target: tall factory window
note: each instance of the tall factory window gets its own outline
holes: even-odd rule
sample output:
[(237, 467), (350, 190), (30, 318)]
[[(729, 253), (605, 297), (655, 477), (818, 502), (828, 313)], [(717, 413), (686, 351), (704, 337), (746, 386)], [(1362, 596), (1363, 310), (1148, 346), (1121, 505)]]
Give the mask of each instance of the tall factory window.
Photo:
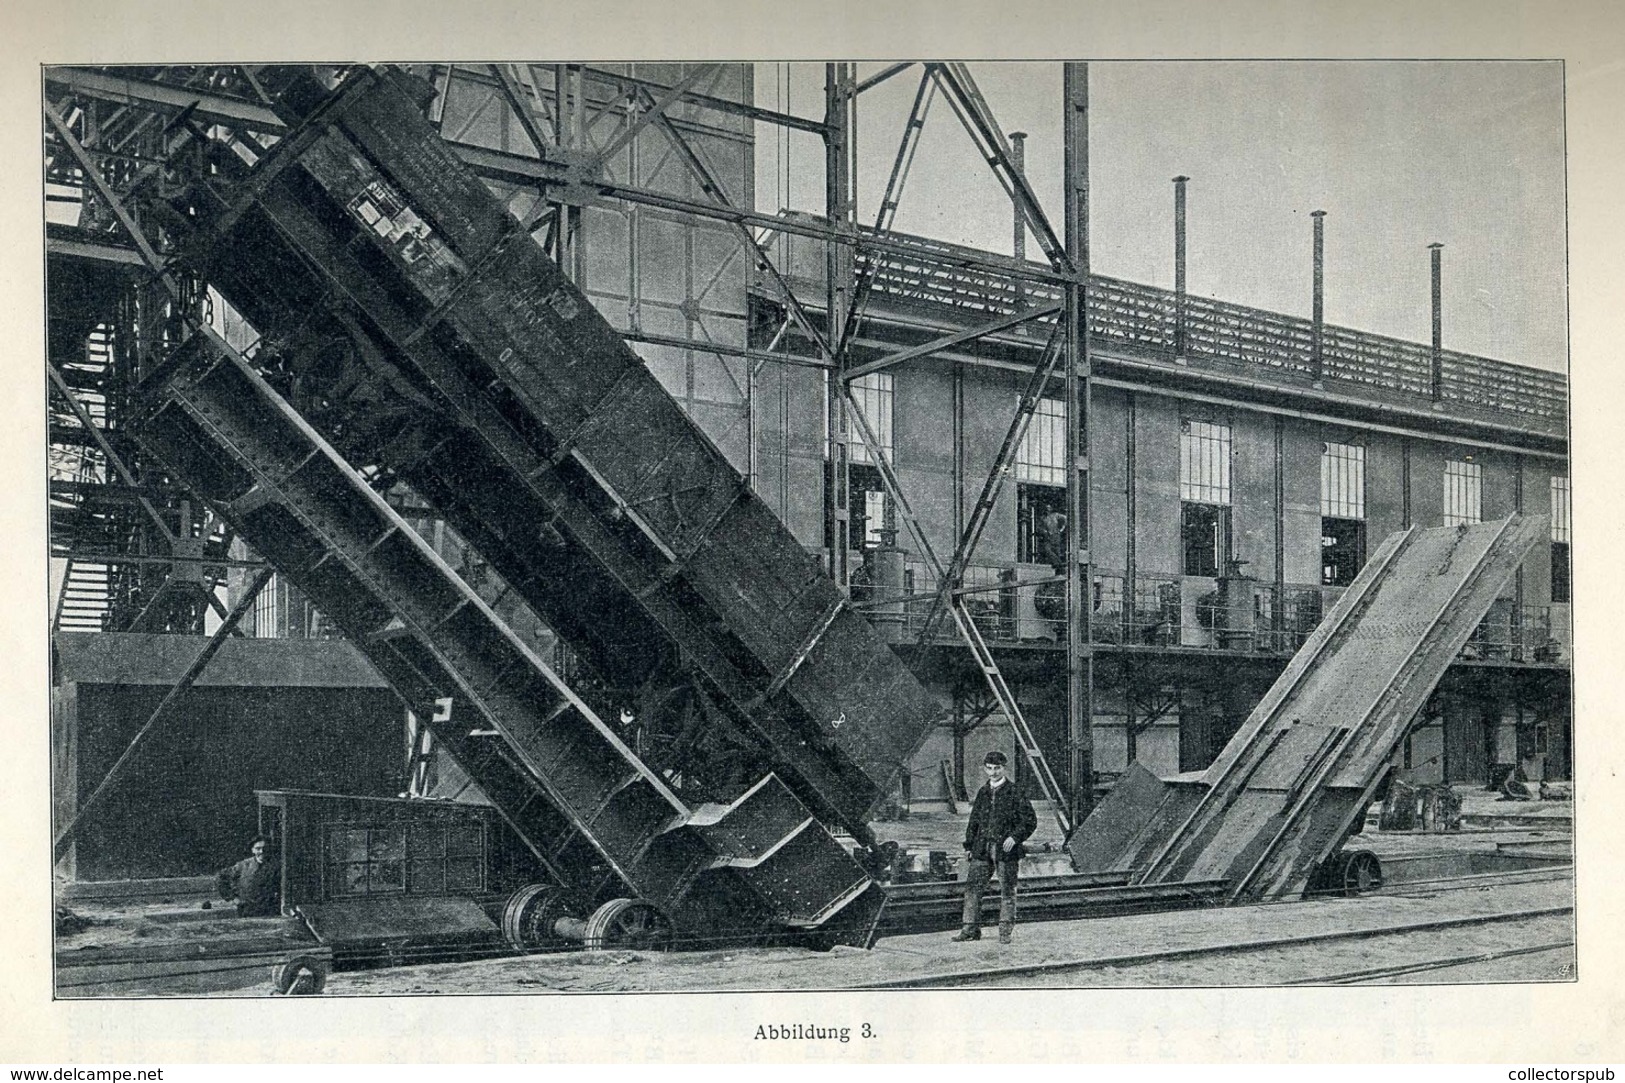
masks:
[(1450, 460), (1445, 463), (1444, 478), (1444, 524), (1448, 526), (1469, 525), (1481, 522), (1482, 510), (1482, 467), (1474, 462)]
[(1228, 425), (1208, 421), (1188, 420), (1182, 423), (1180, 471), (1182, 570), (1185, 575), (1217, 576), (1230, 557), (1231, 515), (1230, 455), (1231, 451), (1231, 431)]
[[(887, 526), (888, 501), (881, 475), (870, 447), (862, 438), (857, 423), (851, 420), (849, 451), (849, 549), (874, 548), (882, 544), (882, 530)], [(864, 418), (888, 459), (893, 458), (893, 376), (889, 373), (872, 373), (852, 381), (851, 390)]]
[[(859, 405), (864, 417), (888, 459), (893, 458), (893, 377), (891, 373), (877, 372), (860, 377), (851, 383), (852, 395)], [(861, 438), (857, 425), (853, 423), (850, 455), (852, 463), (873, 463), (874, 459), (867, 443)]]
[(252, 624), (252, 635), (256, 638), (276, 638), (282, 635), (281, 624), (281, 609), (282, 581), (279, 574), (273, 574), (262, 588), (254, 601)]
[(1061, 399), (1040, 398), (1035, 406), (1034, 413), (1017, 449), (1015, 468), (1017, 483), (1017, 562), (1057, 565), (1063, 564), (1061, 552), (1066, 506), (1066, 457), (1065, 404)]
[(1041, 398), (1037, 402), (1033, 416), (1017, 450), (1016, 463), (1016, 477), (1019, 482), (1030, 482), (1053, 486), (1066, 486), (1065, 455), (1066, 444), (1065, 421), (1065, 404), (1061, 399)]
[(882, 531), (887, 527), (888, 498), (878, 467), (853, 462), (849, 467), (850, 500), (849, 507), (849, 549), (877, 548), (883, 541)]
[(1364, 484), (1365, 448), (1360, 445), (1329, 442), (1324, 444), (1321, 462), (1321, 549), (1322, 581), (1324, 585), (1342, 586), (1351, 583), (1363, 564), (1365, 553), (1365, 523)]
[(1064, 539), (1066, 516), (1066, 491), (1064, 487), (1018, 483), (1017, 492), (1018, 517), (1016, 560), (1021, 563), (1048, 564), (1060, 570), (1064, 569)]
[(1570, 481), (1568, 477), (1554, 476), (1550, 479), (1551, 561), (1551, 599), (1553, 603), (1570, 603), (1572, 595), (1570, 563), (1571, 521), (1570, 503), (1571, 499)]

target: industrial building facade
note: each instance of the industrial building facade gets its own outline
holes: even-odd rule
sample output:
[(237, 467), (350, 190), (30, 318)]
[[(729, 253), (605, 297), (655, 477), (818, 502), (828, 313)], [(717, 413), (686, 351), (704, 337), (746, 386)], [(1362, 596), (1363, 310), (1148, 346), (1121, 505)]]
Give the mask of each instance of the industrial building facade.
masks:
[[(1444, 680), (1405, 747), (1403, 766), (1415, 780), (1488, 784), (1501, 766), (1520, 765), (1531, 778), (1571, 777), (1569, 501), (1566, 381), (1554, 374), (1097, 275), (1090, 280), (1084, 510), (1091, 693), (1089, 790), (1104, 790), (1135, 759), (1164, 774), (1206, 768), (1383, 538), (1411, 526), (1460, 526), (1518, 514), (1550, 516), (1550, 545), (1538, 547)], [(543, 244), (806, 550), (816, 554), (939, 702), (941, 720), (905, 764), (905, 801), (962, 797), (986, 748), (1013, 746), (973, 654), (917, 601), (940, 585), (903, 524), (888, 469), (933, 549), (951, 554), (972, 519), (1034, 369), (1049, 360), (1060, 292), (1042, 274), (924, 238), (901, 238), (901, 254), (861, 257), (855, 268), (865, 304), (845, 307), (854, 359), (876, 368), (850, 382), (861, 424), (848, 425), (818, 340), (839, 332), (829, 319), (835, 244), (797, 212), (757, 213), (755, 146), (763, 122), (749, 65), (420, 65), (416, 72), (436, 87), (429, 120), (520, 219), (558, 203)], [(53, 553), (62, 571), (57, 633), (206, 632), (260, 571), (255, 554), (162, 480), (119, 476), (139, 458), (117, 444), (123, 396), (165, 334), (157, 301), (116, 221), (66, 161), (53, 180), (83, 204), (50, 228), (51, 350), (63, 394), (52, 402)], [(1067, 731), (1067, 607), (1058, 590), (1068, 486), (1067, 413), (1059, 370), (1041, 391), (957, 588), (1049, 759), (1060, 763), (1079, 739)], [(87, 145), (130, 149), (171, 135), (153, 124), (125, 132), (117, 109), (134, 95), (159, 115), (203, 93), (209, 110), (251, 112), (251, 99), (206, 78), (174, 97), (161, 74), (49, 71), (47, 85), (81, 104), (66, 121)], [(248, 639), (323, 638), (337, 632), (277, 576), (243, 620)], [(485, 592), (484, 570), (453, 533), (398, 491), (390, 498), (469, 584)], [(541, 622), (493, 581), (486, 598), (529, 643), (563, 653)], [(255, 338), (221, 302), (211, 315), (228, 342), (247, 349)], [(379, 749), (404, 748), (399, 716), (379, 727)], [(538, 161), (538, 116), (564, 153)], [(887, 357), (964, 333), (961, 340), (897, 362)], [(145, 181), (115, 165), (107, 179), (139, 189)], [(57, 777), (70, 787), (76, 771), (66, 752)], [(666, 119), (651, 125), (637, 115), (659, 103)]]

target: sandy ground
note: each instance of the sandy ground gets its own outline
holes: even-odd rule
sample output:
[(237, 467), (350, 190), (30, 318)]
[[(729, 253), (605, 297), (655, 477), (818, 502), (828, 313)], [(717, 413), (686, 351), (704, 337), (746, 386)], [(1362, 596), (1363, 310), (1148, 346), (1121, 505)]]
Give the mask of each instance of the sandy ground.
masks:
[[(953, 944), (946, 932), (885, 938), (871, 951), (843, 947), (824, 953), (786, 949), (755, 949), (662, 955), (628, 952), (572, 953), (334, 974), (327, 987), (330, 995), (393, 995), (417, 993), (476, 993), (799, 990), (874, 987), (895, 983), (966, 984), (966, 973), (997, 966), (1019, 972), (968, 982), (977, 985), (1203, 985), (1270, 984), (1389, 964), (1398, 959), (1451, 958), (1517, 945), (1572, 941), (1572, 883), (1565, 880), (1393, 895), (1019, 925), (1015, 944), (1005, 947), (990, 938), (971, 944)], [(1311, 938), (1377, 931), (1397, 925), (1434, 924), (1528, 911), (1557, 911), (1511, 924), (1438, 928), (1371, 940), (1300, 943)], [(1261, 941), (1284, 942), (1266, 952), (1232, 952), (1179, 962), (1135, 960), (1140, 956), (1183, 950), (1208, 952)]]
[(266, 937), (276, 937), (296, 944), (314, 940), (296, 918), (239, 918), (231, 904), (217, 904), (205, 912), (195, 903), (188, 909), (174, 902), (140, 903), (113, 903), (98, 901), (83, 901), (67, 904), (75, 916), (89, 923), (75, 932), (58, 936), (55, 944), (59, 952), (95, 947), (116, 947)]

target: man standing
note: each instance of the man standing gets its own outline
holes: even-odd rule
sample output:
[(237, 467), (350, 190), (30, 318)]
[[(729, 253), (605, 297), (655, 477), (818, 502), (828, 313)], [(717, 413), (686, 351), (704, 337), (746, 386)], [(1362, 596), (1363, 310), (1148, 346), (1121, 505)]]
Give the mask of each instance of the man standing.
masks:
[(251, 856), (217, 873), (216, 888), (223, 899), (236, 899), (238, 915), (242, 917), (257, 917), (276, 916), (280, 913), (279, 898), (279, 870), (267, 861), (268, 837), (261, 835), (251, 841)]
[(1036, 829), (1036, 817), (1031, 804), (1006, 776), (1007, 757), (995, 749), (983, 758), (987, 781), (975, 797), (965, 837), (968, 871), (965, 883), (962, 930), (952, 939), (958, 942), (980, 940), (982, 895), (997, 867), (1000, 883), (1000, 911), (999, 940), (1002, 945), (1011, 943), (1016, 910), (1016, 886), (1020, 858), (1024, 855), (1023, 843)]

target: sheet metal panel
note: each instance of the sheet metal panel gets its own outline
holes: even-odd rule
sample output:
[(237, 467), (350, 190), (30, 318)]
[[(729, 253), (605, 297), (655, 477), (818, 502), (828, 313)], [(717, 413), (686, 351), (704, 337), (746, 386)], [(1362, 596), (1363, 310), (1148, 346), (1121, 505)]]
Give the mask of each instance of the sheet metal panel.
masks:
[[(1162, 833), (1136, 881), (1158, 883), (1224, 878), (1230, 881), (1232, 898), (1272, 898), (1302, 892), (1316, 866), (1343, 843), (1388, 770), (1419, 709), (1529, 550), (1546, 536), (1545, 519), (1514, 517), (1489, 524), (1412, 530), (1386, 541), (1202, 778), (1208, 790), (1193, 810)], [(1089, 853), (1095, 829), (1087, 821), (1074, 848)]]
[[(183, 348), (161, 383), (143, 388), (145, 406), (133, 429), (138, 439), (336, 622), (486, 793), (543, 864), (586, 901), (620, 890), (658, 902), (688, 931), (795, 924), (810, 910), (830, 908), (867, 884), (860, 867), (783, 785), (768, 777), (781, 818), (791, 814), (802, 827), (768, 848), (804, 853), (795, 892), (767, 877), (768, 861), (737, 871), (734, 856), (718, 854), (689, 822), (690, 812), (433, 551), (242, 359), (211, 338), (200, 336)], [(435, 700), (452, 696), (454, 719), (435, 712)]]
[[(602, 595), (630, 591), (628, 565), (671, 586), (667, 599), (699, 600), (705, 609), (687, 624), (652, 615), (641, 597), (621, 607), (620, 619), (651, 625), (686, 652), (729, 658), (734, 673), (712, 678), (728, 710), (756, 728), (762, 701), (796, 665), (796, 679), (776, 698), (767, 740), (786, 763), (786, 779), (821, 812), (858, 829), (935, 713), (927, 696), (873, 630), (853, 614), (836, 622), (837, 650), (806, 650), (839, 595), (810, 558), (647, 370), (639, 358), (431, 130), (389, 75), (362, 71), (258, 166), (241, 190), (222, 189), (230, 210), (204, 259), (211, 278), (264, 331), (311, 319), (314, 310), (344, 308), (372, 339), (377, 365), (426, 398), (474, 394), (502, 417), (499, 435), (464, 404), (445, 411), (463, 439), (518, 441), (558, 473), (522, 468), (510, 448), (490, 457), (486, 487), (510, 492), (528, 489), (567, 527), (561, 533), (603, 569), (591, 586)], [(549, 562), (533, 552), (521, 560), (515, 534), (483, 528), (471, 498), (440, 510), (512, 584), (566, 637), (592, 638), (570, 624), (563, 596), (539, 586)], [(602, 653), (647, 661), (646, 644), (596, 644)], [(881, 693), (873, 703), (846, 688), (856, 680)], [(582, 540), (595, 530), (614, 545), (592, 549)], [(274, 276), (246, 268), (255, 262), (277, 267)], [(568, 507), (549, 483), (571, 489)]]

